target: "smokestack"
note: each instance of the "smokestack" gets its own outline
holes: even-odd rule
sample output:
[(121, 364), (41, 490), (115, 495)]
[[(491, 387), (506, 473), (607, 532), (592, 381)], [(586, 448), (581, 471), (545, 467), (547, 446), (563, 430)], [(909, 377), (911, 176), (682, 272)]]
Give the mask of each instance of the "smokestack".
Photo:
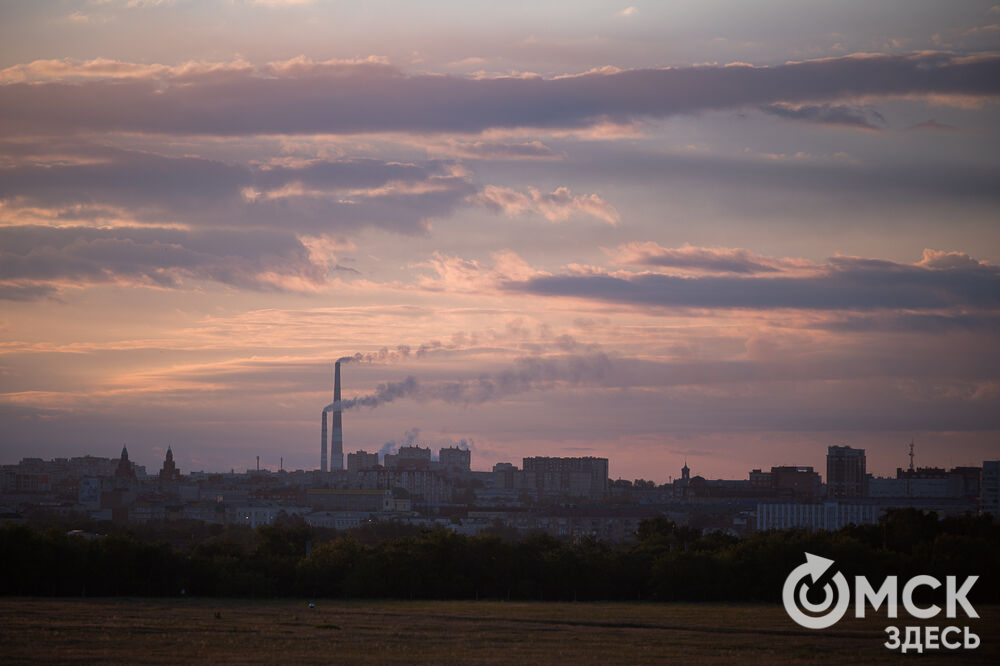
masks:
[(327, 450), (328, 422), (326, 409), (322, 410), (321, 435), (321, 453), (320, 472), (327, 472)]
[(340, 407), (341, 395), (341, 364), (338, 360), (335, 364), (334, 393), (334, 405), (331, 442), (330, 449), (330, 471), (343, 469), (343, 443), (342, 412)]

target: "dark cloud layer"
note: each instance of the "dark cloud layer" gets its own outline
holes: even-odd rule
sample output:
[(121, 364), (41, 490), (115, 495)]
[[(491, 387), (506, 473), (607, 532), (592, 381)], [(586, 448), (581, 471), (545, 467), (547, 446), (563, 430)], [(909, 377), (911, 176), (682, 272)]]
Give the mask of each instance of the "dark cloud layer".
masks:
[(769, 273), (778, 271), (775, 260), (757, 256), (745, 249), (684, 247), (678, 248), (666, 248), (653, 243), (632, 243), (619, 247), (617, 259), (625, 264), (643, 266), (669, 267), (704, 271), (742, 274)]
[(1000, 272), (996, 267), (981, 265), (960, 268), (934, 269), (885, 261), (848, 258), (836, 258), (822, 274), (802, 277), (709, 277), (687, 278), (651, 273), (620, 276), (604, 274), (543, 276), (520, 282), (508, 282), (503, 287), (509, 291), (548, 296), (570, 297), (638, 306), (710, 308), (785, 308), (822, 310), (839, 309), (875, 310), (880, 309), (939, 309), (965, 306), (987, 308), (1000, 307)]
[(340, 67), (335, 71), (275, 72), (221, 71), (210, 77), (179, 83), (154, 78), (114, 81), (15, 83), (0, 86), (0, 131), (7, 133), (60, 133), (90, 131), (123, 131), (177, 134), (241, 135), (262, 133), (455, 132), (476, 132), (495, 127), (580, 127), (605, 118), (618, 121), (718, 109), (804, 102), (822, 103), (849, 97), (921, 94), (1000, 95), (1000, 55), (960, 57), (944, 53), (921, 53), (910, 55), (870, 55), (841, 57), (764, 67), (739, 66), (644, 69), (593, 73), (553, 79), (527, 78), (472, 79), (437, 75), (407, 75), (388, 67)]
[[(476, 189), (466, 177), (452, 173), (449, 162), (434, 161), (412, 164), (367, 159), (319, 160), (296, 167), (236, 165), (197, 157), (173, 157), (67, 141), (55, 146), (9, 142), (0, 144), (0, 155), (13, 163), (0, 169), (0, 200), (15, 201), (18, 205), (51, 208), (74, 206), (107, 206), (125, 209), (135, 220), (160, 223), (178, 221), (194, 226), (275, 227), (314, 232), (342, 231), (374, 226), (404, 233), (422, 233), (426, 218), (447, 215)], [(33, 160), (30, 148), (41, 154)]]
[[(742, 159), (729, 155), (707, 155), (667, 153), (640, 146), (601, 145), (574, 147), (571, 160), (545, 165), (526, 163), (517, 165), (518, 173), (527, 178), (557, 177), (587, 184), (608, 182), (610, 168), (615, 178), (646, 187), (664, 188), (679, 183), (686, 189), (712, 187), (711, 197), (718, 200), (735, 191), (742, 212), (752, 208), (752, 195), (760, 191), (781, 191), (780, 196), (788, 198), (790, 193), (811, 192), (836, 195), (841, 207), (845, 196), (852, 202), (863, 196), (866, 203), (906, 202), (954, 199), (991, 205), (1000, 202), (1000, 168), (990, 164), (951, 164), (946, 168), (932, 159), (887, 165), (853, 163), (830, 158), (820, 159), (790, 155), (785, 159), (772, 159), (766, 156)], [(767, 209), (773, 217), (773, 206)]]
[(838, 332), (861, 333), (901, 333), (938, 334), (960, 331), (992, 333), (1000, 336), (1000, 313), (981, 312), (967, 313), (960, 313), (950, 314), (924, 313), (894, 313), (871, 315), (854, 315), (830, 320), (817, 325), (817, 328)]
[(182, 279), (207, 279), (235, 286), (257, 289), (276, 288), (281, 284), (272, 277), (297, 278), (317, 285), (325, 280), (325, 268), (310, 262), (308, 251), (294, 235), (284, 231), (192, 231), (158, 228), (129, 228), (101, 229), (77, 227), (61, 228), (33, 226), (0, 227), (0, 280), (10, 283), (0, 290), (0, 297), (12, 300), (32, 300), (50, 294), (53, 288), (47, 282), (97, 283), (123, 280), (165, 287), (176, 287)]
[[(760, 107), (766, 113), (783, 118), (837, 126), (842, 126), (872, 130), (879, 129), (885, 122), (884, 117), (876, 111), (861, 109), (853, 106), (825, 104), (821, 105), (811, 105), (791, 106), (780, 104), (773, 104)], [(880, 125), (874, 124), (869, 117), (876, 119)]]

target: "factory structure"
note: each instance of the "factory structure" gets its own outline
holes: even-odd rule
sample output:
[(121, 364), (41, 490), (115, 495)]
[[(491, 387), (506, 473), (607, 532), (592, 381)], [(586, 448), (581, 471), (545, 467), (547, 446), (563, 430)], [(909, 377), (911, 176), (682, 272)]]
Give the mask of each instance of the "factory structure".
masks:
[(344, 457), (343, 446), (342, 362), (350, 357), (334, 362), (334, 400), (321, 411), (321, 445), (319, 467), (321, 478), (314, 480), (330, 490), (314, 490), (312, 500), (323, 495), (325, 503), (344, 501), (349, 491), (370, 492), (397, 489), (433, 505), (451, 502), (457, 486), (468, 485), (475, 477), (479, 486), (499, 483), (498, 493), (503, 499), (515, 501), (518, 495), (530, 494), (539, 497), (574, 496), (597, 500), (608, 491), (608, 462), (606, 458), (525, 458), (523, 472), (509, 463), (500, 464), (499, 478), (495, 473), (472, 473), (471, 468), (471, 451), (456, 447), (441, 448), (437, 461), (432, 459), (431, 449), (416, 445), (402, 446), (394, 453), (379, 454), (359, 450)]
[[(334, 365), (334, 389), (333, 402), (323, 409), (321, 420), (321, 439), (320, 472), (344, 470), (342, 413), (341, 402), (341, 361), (337, 360)], [(328, 441), (328, 413), (332, 413), (332, 430)]]

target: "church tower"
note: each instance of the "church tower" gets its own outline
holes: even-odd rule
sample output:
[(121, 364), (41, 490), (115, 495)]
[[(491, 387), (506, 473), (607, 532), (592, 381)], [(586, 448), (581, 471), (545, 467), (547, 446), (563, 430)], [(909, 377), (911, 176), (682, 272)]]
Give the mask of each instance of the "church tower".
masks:
[(176, 467), (173, 456), (172, 451), (169, 445), (161, 471), (159, 473), (159, 479), (160, 483), (166, 483), (181, 481), (181, 476), (180, 472)]

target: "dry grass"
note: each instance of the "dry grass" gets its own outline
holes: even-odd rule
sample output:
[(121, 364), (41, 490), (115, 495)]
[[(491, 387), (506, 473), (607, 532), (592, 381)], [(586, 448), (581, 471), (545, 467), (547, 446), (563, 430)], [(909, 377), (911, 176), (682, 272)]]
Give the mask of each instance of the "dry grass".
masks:
[[(93, 600), (0, 599), (0, 659), (5, 663), (181, 663), (351, 663), (372, 664), (419, 663), (534, 664), (763, 663), (872, 663), (897, 661), (900, 653), (884, 648), (886, 618), (850, 619), (824, 631), (803, 630), (789, 620), (780, 606), (594, 603), (428, 602), (365, 602), (317, 601), (315, 609), (300, 601), (164, 600), (107, 599)], [(983, 641), (976, 651), (938, 651), (921, 659), (922, 664), (957, 658), (967, 662), (1000, 663), (1000, 608), (979, 608), (982, 619), (967, 622)]]

